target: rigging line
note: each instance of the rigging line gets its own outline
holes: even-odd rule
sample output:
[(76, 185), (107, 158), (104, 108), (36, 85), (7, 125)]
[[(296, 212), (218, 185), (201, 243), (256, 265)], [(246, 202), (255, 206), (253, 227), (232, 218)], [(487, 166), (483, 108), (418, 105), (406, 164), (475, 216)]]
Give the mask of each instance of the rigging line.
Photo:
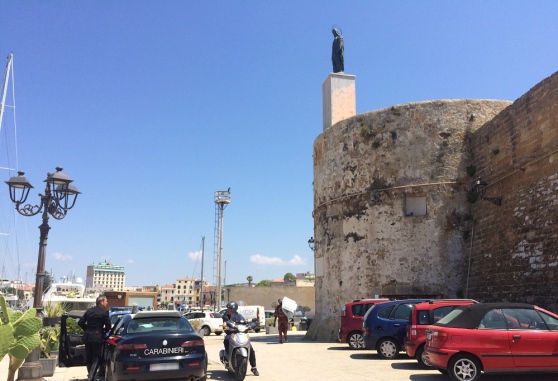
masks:
[[(16, 169), (19, 167), (18, 147), (17, 138), (16, 98), (15, 93), (15, 74), (13, 54), (8, 55), (8, 61), (4, 75), (4, 80), (2, 88), (2, 108), (0, 111), (0, 131), (3, 120), (3, 113), (6, 107), (10, 107), (12, 109), (14, 130), (14, 148)], [(15, 258), (17, 262), (17, 272), (16, 276), (17, 280), (21, 280), (21, 269), (19, 243), (17, 231), (17, 221), (15, 210), (12, 209), (11, 215), (13, 222), (14, 233), (13, 244), (15, 251)], [(10, 74), (11, 76), (11, 92), (13, 105), (6, 105), (6, 95), (10, 82)], [(7, 156), (8, 168), (2, 167), (2, 169), (6, 169), (11, 171), (15, 171), (15, 169), (11, 168), (11, 156), (8, 152)], [(6, 141), (6, 150), (8, 150), (10, 146), (7, 142), (7, 133), (4, 134)], [(27, 225), (25, 223), (26, 232), (28, 237)]]
[[(195, 279), (195, 272), (199, 259), (199, 255), (196, 255), (196, 259), (194, 268), (192, 274), (192, 279)], [(201, 251), (201, 242), (200, 244), (200, 250), (195, 254), (200, 253), (201, 253), (202, 249)]]
[[(200, 243), (199, 250), (200, 254), (202, 257), (204, 253), (203, 242), (204, 244), (204, 238), (202, 235), (202, 240)], [(204, 269), (203, 268), (204, 263), (203, 262), (203, 256), (202, 259), (202, 260), (200, 268), (200, 278), (202, 278)], [(201, 279), (202, 283), (202, 293), (203, 291), (203, 279)], [(203, 311), (203, 307), (202, 305), (202, 309)]]
[(11, 54), (6, 58), (8, 59), (5, 70), (1, 89), (0, 113), (0, 131), (1, 129), (1, 122), (2, 122), (5, 105), (5, 101), (8, 82), (9, 75), (12, 64), (13, 55)]
[(17, 128), (16, 113), (16, 108), (15, 87), (15, 77), (14, 70), (13, 55), (12, 58), (11, 72), (12, 84), (12, 91), (13, 113), (14, 130), (15, 150), (15, 159), (16, 163), (15, 167), (19, 169), (18, 154)]
[[(11, 53), (8, 57), (8, 62), (5, 71), (2, 86), (0, 110), (0, 132), (2, 128), (3, 116), (6, 107), (11, 108), (13, 113), (14, 134), (15, 152), (15, 163), (17, 169), (19, 164), (18, 156), (17, 133), (16, 110), (15, 87), (15, 79), (13, 57)], [(10, 83), (11, 82), (11, 87), (12, 101), (13, 105), (6, 105), (6, 94)], [(6, 169), (11, 171), (15, 171), (15, 169), (11, 167), (9, 151), (6, 156), (9, 168), (1, 167), (1, 169)], [(5, 134), (6, 144), (6, 151), (11, 147), (7, 144), (7, 133)], [(10, 74), (11, 76), (11, 81), (10, 81)]]

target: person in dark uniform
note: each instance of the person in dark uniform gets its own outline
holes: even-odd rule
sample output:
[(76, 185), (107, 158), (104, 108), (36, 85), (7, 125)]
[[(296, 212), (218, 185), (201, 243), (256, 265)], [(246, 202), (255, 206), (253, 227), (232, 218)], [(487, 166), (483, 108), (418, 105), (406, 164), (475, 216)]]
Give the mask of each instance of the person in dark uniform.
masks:
[(99, 295), (96, 300), (96, 306), (89, 308), (78, 322), (78, 325), (84, 330), (84, 339), (86, 351), (86, 362), (88, 374), (88, 379), (91, 379), (90, 375), (92, 368), (92, 364), (96, 361), (102, 361), (101, 356), (101, 352), (106, 333), (110, 331), (111, 325), (108, 308), (108, 301), (105, 295)]

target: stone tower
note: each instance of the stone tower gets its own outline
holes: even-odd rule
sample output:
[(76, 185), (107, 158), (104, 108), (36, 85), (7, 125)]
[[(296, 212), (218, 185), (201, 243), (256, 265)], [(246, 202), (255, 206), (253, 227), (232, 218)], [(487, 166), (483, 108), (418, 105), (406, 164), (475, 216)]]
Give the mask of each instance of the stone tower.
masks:
[(316, 315), (308, 333), (309, 339), (336, 340), (341, 306), (354, 299), (382, 296), (401, 299), (409, 297), (464, 297), (466, 278), (466, 241), (471, 228), (472, 219), (466, 194), (471, 178), (467, 171), (472, 158), (466, 146), (468, 132), (473, 131), (492, 119), (512, 102), (488, 100), (440, 100), (399, 105), (350, 117), (326, 127), (315, 141), (313, 150), (314, 170), (314, 222), (316, 290)]

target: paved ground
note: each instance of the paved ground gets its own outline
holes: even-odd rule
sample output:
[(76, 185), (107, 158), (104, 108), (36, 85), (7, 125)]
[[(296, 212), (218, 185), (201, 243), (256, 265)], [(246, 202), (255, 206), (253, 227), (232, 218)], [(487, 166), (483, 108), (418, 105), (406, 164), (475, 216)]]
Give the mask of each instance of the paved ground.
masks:
[[(303, 340), (304, 332), (291, 332), (289, 343), (278, 344), (277, 335), (266, 335), (265, 333), (251, 334), (252, 342), (257, 354), (258, 368), (261, 374), (258, 379), (249, 372), (246, 381), (282, 381), (286, 379), (309, 380), (323, 379), (328, 380), (339, 379), (350, 380), (401, 381), (405, 380), (418, 381), (450, 381), (449, 377), (445, 376), (434, 370), (424, 370), (419, 367), (416, 361), (405, 356), (393, 361), (381, 360), (374, 351), (354, 351), (349, 349), (348, 345), (337, 343), (320, 343)], [(223, 336), (212, 335), (205, 338), (206, 346), (210, 362), (208, 370), (208, 379), (215, 380), (234, 381), (234, 376), (226, 372), (218, 357), (219, 351), (222, 347)], [(44, 378), (49, 381), (55, 381), (86, 380), (86, 367), (66, 368), (57, 367), (54, 377)], [(556, 381), (557, 375), (527, 375), (483, 376), (482, 381)], [(0, 380), (6, 379), (7, 371), (7, 355), (0, 364)]]

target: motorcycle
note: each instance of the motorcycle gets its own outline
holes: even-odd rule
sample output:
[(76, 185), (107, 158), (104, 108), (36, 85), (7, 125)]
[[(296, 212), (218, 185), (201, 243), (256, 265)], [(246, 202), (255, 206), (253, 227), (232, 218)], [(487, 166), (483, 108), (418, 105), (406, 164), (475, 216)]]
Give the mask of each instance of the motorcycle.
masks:
[(229, 373), (233, 373), (235, 376), (237, 381), (243, 381), (246, 375), (248, 366), (248, 361), (251, 347), (248, 332), (256, 327), (257, 320), (253, 318), (252, 322), (241, 321), (236, 323), (235, 322), (227, 321), (225, 323), (229, 329), (230, 334), (226, 338), (229, 342), (227, 354), (224, 349), (220, 351), (219, 356), (221, 361)]

